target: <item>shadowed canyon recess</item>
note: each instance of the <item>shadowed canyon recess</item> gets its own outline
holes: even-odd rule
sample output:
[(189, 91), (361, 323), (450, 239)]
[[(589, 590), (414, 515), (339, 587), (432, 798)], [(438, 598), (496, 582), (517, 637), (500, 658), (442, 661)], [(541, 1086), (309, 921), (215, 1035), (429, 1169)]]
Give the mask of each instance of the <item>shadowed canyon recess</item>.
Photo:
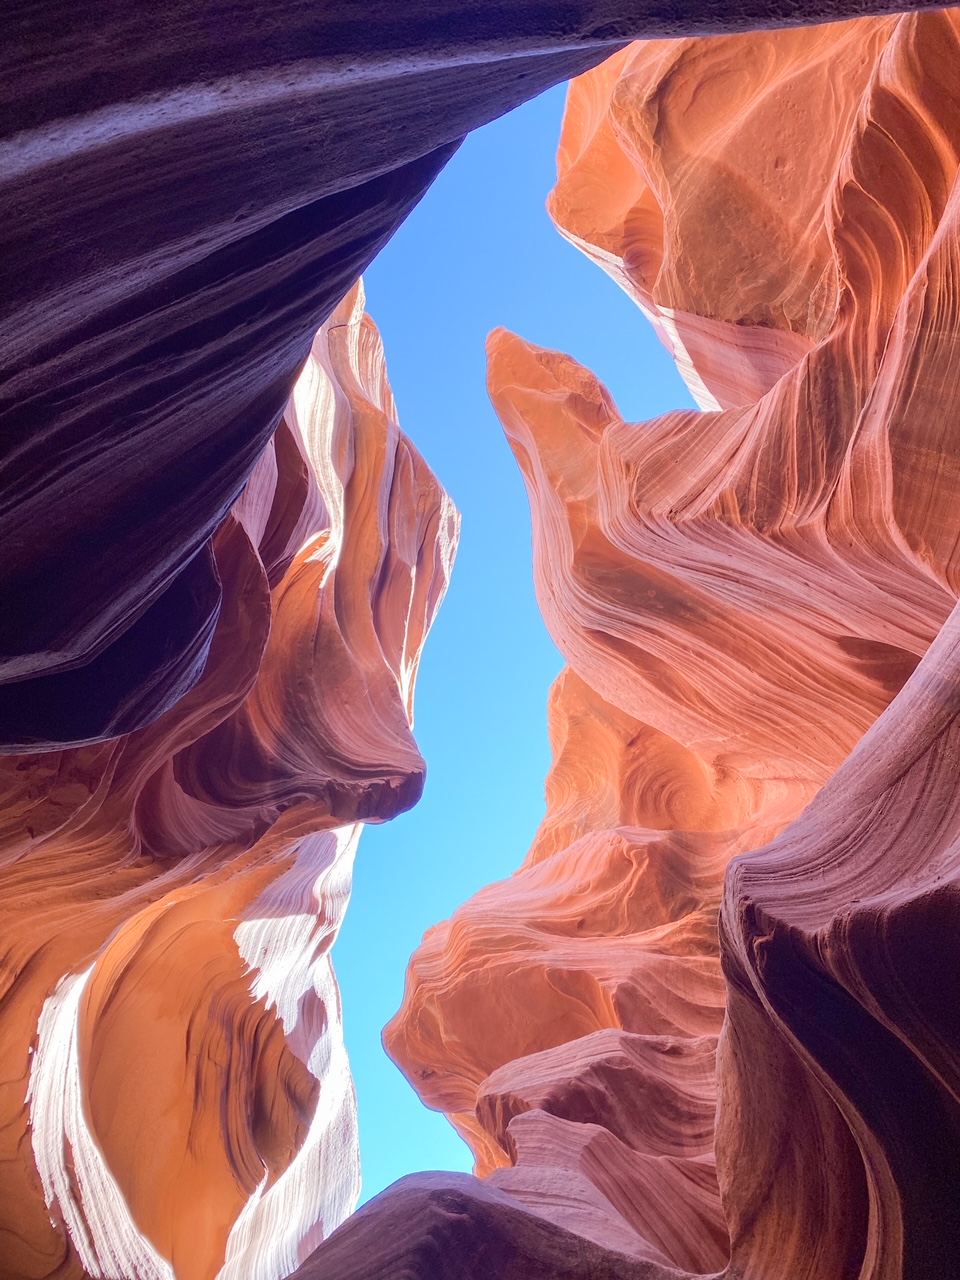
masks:
[[(960, 10), (886, 4), (459, 6), (438, 1), (403, 8), (173, 5), (153, 27), (110, 2), (98, 13), (23, 11), (7, 44), (0, 191), (5, 268), (0, 515), (4, 585), (0, 643), (0, 1278), (8, 1280), (671, 1280), (949, 1280), (960, 1268), (960, 611)], [(597, 377), (570, 357), (499, 329), (488, 338), (488, 390), (530, 494), (538, 604), (567, 666), (550, 693), (547, 813), (522, 866), (426, 933), (384, 1044), (426, 1104), (446, 1114), (476, 1155), (476, 1173), (406, 1177), (360, 1210), (356, 1109), (331, 958), (363, 823), (387, 821), (418, 801), (426, 768), (411, 732), (419, 656), (454, 567), (460, 517), (399, 423), (381, 343), (357, 278), (469, 129), (572, 74), (549, 210), (558, 230), (619, 282), (654, 326), (701, 408), (629, 424)]]

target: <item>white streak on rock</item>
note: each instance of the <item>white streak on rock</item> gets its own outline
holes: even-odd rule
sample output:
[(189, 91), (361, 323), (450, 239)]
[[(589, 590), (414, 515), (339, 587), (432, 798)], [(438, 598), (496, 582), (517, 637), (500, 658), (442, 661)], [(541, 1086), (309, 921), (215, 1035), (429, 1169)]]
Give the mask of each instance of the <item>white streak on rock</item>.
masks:
[(278, 1280), (289, 1273), (354, 1210), (361, 1191), (355, 1093), (343, 1040), (339, 994), (329, 955), (349, 898), (354, 856), (362, 825), (357, 824), (306, 838), (300, 844), (295, 865), (255, 900), (234, 934), (240, 951), (254, 974), (251, 992), (277, 1010), (290, 1048), (321, 1084), (318, 1104), (307, 1136), (295, 1159), (274, 1184), (258, 1186), (232, 1228), (218, 1280)]
[(87, 1273), (98, 1280), (174, 1280), (174, 1271), (136, 1227), (122, 1192), (90, 1130), (84, 1110), (78, 1046), (78, 1020), (83, 992), (93, 970), (93, 965), (85, 973), (65, 977), (44, 1004), (38, 1024), (37, 1048), (32, 1060), (28, 1099), (31, 1117), (33, 1150), (48, 1207), (59, 1215)]

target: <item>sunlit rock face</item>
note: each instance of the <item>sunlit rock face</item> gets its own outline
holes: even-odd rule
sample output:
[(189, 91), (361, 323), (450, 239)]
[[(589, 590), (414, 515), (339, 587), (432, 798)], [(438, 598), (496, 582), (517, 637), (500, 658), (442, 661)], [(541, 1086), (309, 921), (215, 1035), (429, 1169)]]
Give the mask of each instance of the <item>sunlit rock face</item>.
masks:
[(171, 0), (160, 7), (121, 2), (17, 4), (5, 7), (0, 57), (0, 516), (0, 752), (46, 751), (104, 741), (146, 726), (181, 699), (204, 673), (221, 604), (216, 533), (273, 434), (316, 331), (430, 184), (465, 134), (549, 86), (590, 68), (629, 39), (827, 20), (871, 9), (924, 8), (931, 0), (679, 0), (512, 0), (507, 4), (422, 0), (399, 7), (391, 0), (273, 0), (266, 14), (260, 0)]
[(349, 896), (353, 856), (363, 822), (389, 819), (419, 798), (425, 770), (411, 732), (414, 684), (422, 643), (445, 589), (458, 535), (458, 514), (421, 458), (399, 430), (380, 340), (355, 288), (317, 336), (280, 428), (213, 542), (222, 599), (203, 680), (151, 727), (104, 745), (2, 760), (0, 1087), (0, 1273), (5, 1277), (108, 1277), (112, 1280), (236, 1280), (285, 1276), (353, 1209), (359, 1189), (355, 1099), (341, 1033), (339, 998), (329, 956)]
[[(489, 339), (489, 391), (527, 482), (533, 515), (536, 586), (544, 619), (569, 665), (552, 692), (548, 811), (527, 859), (510, 880), (488, 887), (429, 933), (411, 963), (403, 1007), (385, 1034), (387, 1046), (427, 1103), (446, 1112), (474, 1149), (483, 1183), (410, 1180), (374, 1203), (315, 1256), (316, 1276), (483, 1276), (478, 1241), (490, 1238), (503, 1275), (583, 1275), (665, 1277), (724, 1274), (734, 1280), (910, 1280), (954, 1274), (960, 1251), (960, 1029), (955, 1015), (960, 904), (960, 649), (957, 475), (960, 463), (960, 10), (806, 30), (634, 45), (571, 86), (550, 210), (560, 229), (622, 283), (654, 322), (703, 409), (626, 424), (607, 390), (573, 359), (500, 331)], [(417, 1205), (387, 1250), (374, 1233), (402, 1204)], [(439, 1260), (417, 1269), (428, 1239), (446, 1241)], [(346, 1265), (347, 1242), (378, 1266)]]

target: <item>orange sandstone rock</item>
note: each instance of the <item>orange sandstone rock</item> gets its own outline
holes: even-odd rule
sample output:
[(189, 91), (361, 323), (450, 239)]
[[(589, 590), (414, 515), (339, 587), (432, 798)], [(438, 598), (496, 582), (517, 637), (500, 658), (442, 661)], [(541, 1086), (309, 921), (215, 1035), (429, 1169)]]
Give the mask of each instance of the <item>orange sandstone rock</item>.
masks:
[(147, 1280), (204, 1280), (285, 1275), (352, 1210), (359, 1190), (355, 1105), (330, 954), (349, 894), (352, 859), (363, 821), (389, 819), (419, 797), (425, 769), (410, 730), (419, 650), (446, 586), (457, 539), (458, 515), (422, 460), (398, 429), (379, 338), (357, 288), (318, 334), (280, 431), (217, 536), (216, 555), (224, 601), (203, 680), (152, 727), (102, 746), (0, 760), (3, 793), (0, 877), (4, 950), (0, 972), (0, 1253), (3, 1277), (84, 1276)]
[[(956, 1214), (960, 1046), (950, 1008), (955, 960), (957, 645), (960, 340), (960, 15), (949, 11), (810, 30), (635, 45), (571, 85), (551, 210), (561, 229), (616, 277), (650, 315), (704, 409), (626, 424), (605, 388), (573, 359), (500, 331), (489, 340), (489, 389), (531, 494), (537, 598), (569, 666), (552, 694), (548, 814), (525, 863), (511, 879), (484, 890), (428, 935), (411, 962), (403, 1006), (385, 1042), (428, 1104), (443, 1109), (476, 1150), (477, 1172), (531, 1213), (605, 1250), (598, 1274), (715, 1275), (762, 1280), (902, 1280), (949, 1275), (960, 1253)], [(505, 1240), (523, 1229), (477, 1190), (461, 1187), (463, 1216), (502, 1221)], [(480, 1276), (467, 1257), (435, 1275)]]

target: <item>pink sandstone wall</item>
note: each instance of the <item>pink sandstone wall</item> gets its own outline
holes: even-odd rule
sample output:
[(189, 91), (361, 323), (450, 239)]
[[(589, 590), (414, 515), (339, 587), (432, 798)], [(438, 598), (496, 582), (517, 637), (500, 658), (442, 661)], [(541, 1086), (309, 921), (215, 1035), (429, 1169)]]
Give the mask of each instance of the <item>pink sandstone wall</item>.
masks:
[(956, 976), (960, 963), (957, 756), (960, 431), (960, 14), (953, 10), (795, 31), (635, 44), (571, 84), (550, 211), (560, 230), (618, 280), (651, 318), (703, 409), (626, 424), (605, 387), (573, 359), (499, 330), (489, 340), (489, 391), (527, 483), (533, 515), (535, 579), (543, 617), (569, 665), (550, 696), (552, 767), (544, 822), (523, 865), (429, 932), (411, 961), (403, 1007), (385, 1032), (387, 1046), (428, 1105), (445, 1111), (476, 1152), (478, 1174), (535, 1215), (620, 1257), (651, 1265), (650, 1275), (722, 1273), (740, 1280), (869, 1280), (950, 1275), (960, 1254)]

